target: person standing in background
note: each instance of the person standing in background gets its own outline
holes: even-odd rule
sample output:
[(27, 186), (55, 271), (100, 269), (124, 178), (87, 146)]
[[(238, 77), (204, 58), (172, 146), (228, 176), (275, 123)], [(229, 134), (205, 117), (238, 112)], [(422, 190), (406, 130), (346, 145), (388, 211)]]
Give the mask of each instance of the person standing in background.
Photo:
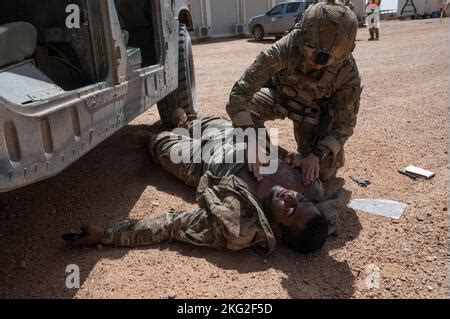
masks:
[(381, 0), (368, 0), (367, 6), (366, 7), (367, 19), (367, 23), (369, 30), (370, 36), (369, 41), (379, 40), (380, 38), (379, 28), (380, 14)]

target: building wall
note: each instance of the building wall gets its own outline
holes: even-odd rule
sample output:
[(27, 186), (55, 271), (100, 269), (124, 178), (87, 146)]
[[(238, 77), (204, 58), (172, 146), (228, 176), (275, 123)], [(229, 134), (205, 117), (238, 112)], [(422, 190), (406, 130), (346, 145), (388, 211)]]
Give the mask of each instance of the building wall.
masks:
[[(242, 24), (247, 26), (250, 18), (259, 15), (264, 14), (277, 4), (284, 2), (292, 2), (285, 0), (189, 0), (192, 14), (194, 30), (190, 33), (193, 39), (199, 38), (199, 28), (205, 26), (209, 28), (211, 37), (223, 37), (235, 35), (235, 28), (236, 24)], [(364, 16), (365, 0), (352, 0), (355, 7), (355, 12), (359, 20), (364, 21)]]
[[(440, 9), (441, 4), (441, 0), (413, 0), (415, 6), (417, 10), (417, 14), (422, 15), (426, 14), (430, 14), (435, 11), (439, 11)], [(398, 0), (398, 7), (397, 11), (399, 16), (401, 13), (401, 11), (407, 0)], [(411, 15), (409, 14), (404, 14), (407, 15)]]
[(355, 9), (355, 14), (357, 15), (358, 19), (358, 21), (363, 21), (365, 16), (365, 0), (352, 0), (352, 3)]
[(203, 4), (200, 3), (205, 1), (203, 0), (190, 0), (190, 5), (193, 23), (194, 32), (201, 26), (207, 24), (204, 20), (204, 13), (204, 9), (202, 13)]
[[(353, 4), (355, 13), (358, 19), (358, 21), (364, 21), (365, 17), (365, 8), (367, 1), (368, 0), (351, 0), (352, 4)], [(327, 0), (320, 0), (320, 2), (324, 2)], [(344, 2), (343, 0), (342, 2)]]
[(235, 26), (238, 22), (238, 1), (234, 0), (210, 0), (211, 6), (211, 28), (214, 35), (218, 37), (225, 36), (229, 36), (234, 35), (235, 30)]
[(246, 0), (245, 3), (245, 24), (248, 24), (250, 18), (259, 15), (263, 14), (270, 10), (272, 6), (272, 1), (270, 0)]
[(220, 37), (231, 36), (235, 34), (235, 28), (236, 24), (242, 24), (247, 25), (250, 18), (257, 15), (263, 14), (272, 8), (276, 4), (280, 2), (286, 2), (286, 0), (190, 0), (190, 4), (193, 20), (194, 31), (190, 33), (192, 38), (198, 38), (199, 32), (199, 28), (202, 26), (206, 26), (210, 28), (210, 33), (212, 37)]

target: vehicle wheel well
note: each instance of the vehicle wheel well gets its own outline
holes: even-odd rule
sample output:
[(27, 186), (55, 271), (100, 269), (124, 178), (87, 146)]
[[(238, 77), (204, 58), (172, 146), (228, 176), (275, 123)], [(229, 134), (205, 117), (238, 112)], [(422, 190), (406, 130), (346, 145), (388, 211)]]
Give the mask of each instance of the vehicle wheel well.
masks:
[(179, 124), (173, 115), (176, 110), (181, 108), (187, 116), (197, 116), (198, 111), (196, 95), (195, 76), (195, 70), (192, 49), (191, 39), (186, 27), (184, 24), (180, 24), (179, 37), (178, 82), (178, 88), (163, 99), (158, 102), (157, 106), (163, 125), (168, 128), (172, 128)]
[[(265, 33), (264, 27), (262, 25), (258, 24), (259, 25), (256, 25), (252, 33), (252, 34), (255, 38), (256, 41), (262, 41), (264, 39)], [(258, 33), (257, 31), (259, 27), (260, 29), (260, 31)]]
[(180, 11), (178, 17), (179, 22), (185, 25), (186, 26), (188, 31), (193, 31), (193, 22), (192, 17), (189, 11), (184, 9)]
[(258, 24), (254, 26), (252, 30), (251, 29), (252, 35), (254, 33), (257, 27), (260, 27), (264, 32), (264, 27), (260, 24)]

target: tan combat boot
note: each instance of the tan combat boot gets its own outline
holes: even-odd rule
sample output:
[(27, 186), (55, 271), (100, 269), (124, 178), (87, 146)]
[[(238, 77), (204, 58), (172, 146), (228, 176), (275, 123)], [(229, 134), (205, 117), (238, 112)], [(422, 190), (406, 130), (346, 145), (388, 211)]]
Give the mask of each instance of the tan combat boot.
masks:
[(370, 35), (370, 39), (369, 37), (368, 41), (373, 41), (375, 40), (374, 36), (375, 34), (375, 30), (374, 28), (370, 28), (369, 31)]
[(181, 108), (177, 108), (171, 113), (172, 121), (175, 127), (183, 127), (186, 123), (188, 120), (188, 118), (185, 111)]

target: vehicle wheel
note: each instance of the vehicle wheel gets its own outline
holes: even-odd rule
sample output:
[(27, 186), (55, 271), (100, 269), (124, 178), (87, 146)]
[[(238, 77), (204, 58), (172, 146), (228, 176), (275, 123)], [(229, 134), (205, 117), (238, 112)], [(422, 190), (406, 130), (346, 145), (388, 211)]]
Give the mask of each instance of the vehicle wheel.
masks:
[(174, 123), (174, 119), (172, 117), (174, 111), (179, 108), (183, 109), (187, 116), (196, 116), (198, 112), (196, 93), (195, 73), (191, 39), (189, 34), (185, 25), (180, 24), (179, 37), (179, 52), (178, 75), (178, 88), (162, 100), (157, 105), (161, 120), (164, 126), (171, 128), (175, 127), (178, 123)]
[(262, 26), (259, 25), (255, 27), (254, 32), (254, 36), (256, 41), (262, 41), (264, 37), (265, 33), (264, 35), (264, 30)]

